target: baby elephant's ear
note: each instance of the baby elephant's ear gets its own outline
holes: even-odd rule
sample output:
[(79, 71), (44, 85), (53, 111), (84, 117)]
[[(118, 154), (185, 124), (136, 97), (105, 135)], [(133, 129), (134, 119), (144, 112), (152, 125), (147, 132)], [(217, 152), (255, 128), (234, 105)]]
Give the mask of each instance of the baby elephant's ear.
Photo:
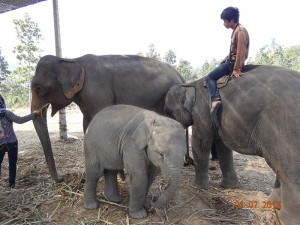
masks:
[(139, 149), (143, 149), (148, 145), (149, 129), (149, 124), (145, 122), (147, 121), (144, 119), (138, 126), (134, 131), (131, 137), (135, 143), (137, 148)]

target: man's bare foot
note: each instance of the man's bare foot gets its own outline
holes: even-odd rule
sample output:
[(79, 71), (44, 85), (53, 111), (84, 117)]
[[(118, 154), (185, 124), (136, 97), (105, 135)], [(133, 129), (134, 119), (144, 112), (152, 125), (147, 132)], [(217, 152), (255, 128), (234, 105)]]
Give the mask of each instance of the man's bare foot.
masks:
[(221, 104), (221, 100), (216, 100), (212, 102), (210, 113), (212, 113), (217, 106), (218, 108)]

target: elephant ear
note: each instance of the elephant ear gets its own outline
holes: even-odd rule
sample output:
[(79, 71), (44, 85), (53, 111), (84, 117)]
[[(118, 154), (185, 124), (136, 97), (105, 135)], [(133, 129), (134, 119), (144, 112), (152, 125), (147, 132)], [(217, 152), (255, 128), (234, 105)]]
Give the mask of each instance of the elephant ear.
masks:
[(139, 149), (143, 149), (148, 145), (149, 139), (149, 135), (151, 119), (149, 118), (143, 118), (142, 120), (132, 134), (131, 137), (135, 143), (136, 147)]
[(181, 91), (180, 89), (181, 97), (181, 103), (186, 110), (191, 113), (193, 108), (195, 104), (196, 88), (194, 86), (188, 85), (181, 85)]
[(70, 99), (77, 93), (82, 89), (84, 82), (85, 76), (85, 72), (83, 68), (78, 62), (72, 61), (62, 61), (58, 63), (58, 80), (60, 83), (64, 94), (67, 99)]

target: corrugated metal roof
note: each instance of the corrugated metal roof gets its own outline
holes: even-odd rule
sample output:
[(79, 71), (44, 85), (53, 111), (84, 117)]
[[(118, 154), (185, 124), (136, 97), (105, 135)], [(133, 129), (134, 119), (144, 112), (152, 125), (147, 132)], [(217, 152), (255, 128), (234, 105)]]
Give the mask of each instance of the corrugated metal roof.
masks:
[(0, 13), (4, 13), (13, 10), (30, 5), (35, 4), (46, 0), (0, 0)]

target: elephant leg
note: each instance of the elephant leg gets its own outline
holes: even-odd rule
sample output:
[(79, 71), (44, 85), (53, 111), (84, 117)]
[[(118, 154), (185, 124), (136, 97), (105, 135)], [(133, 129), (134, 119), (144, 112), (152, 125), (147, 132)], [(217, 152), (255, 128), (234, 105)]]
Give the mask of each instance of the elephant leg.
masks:
[(99, 207), (99, 202), (96, 195), (97, 185), (99, 178), (103, 176), (103, 170), (99, 171), (101, 172), (95, 170), (94, 168), (89, 168), (89, 166), (86, 166), (86, 175), (84, 191), (84, 207), (88, 209), (94, 209)]
[(214, 161), (218, 161), (218, 156), (217, 152), (216, 141), (213, 141), (213, 143), (211, 149), (211, 156), (210, 160)]
[(148, 175), (144, 173), (134, 173), (129, 175), (130, 177), (130, 200), (129, 211), (129, 215), (133, 218), (139, 219), (147, 217), (147, 213), (144, 207), (145, 200), (146, 198), (148, 183)]
[[(281, 220), (282, 220), (284, 224), (292, 225), (296, 225), (299, 224), (300, 219), (300, 215), (299, 211), (300, 207), (300, 190), (299, 173), (294, 175), (293, 175), (284, 180), (280, 180), (281, 182), (281, 209), (279, 212), (279, 216)], [(297, 177), (296, 179), (290, 178), (293, 176)]]
[(203, 189), (207, 189), (209, 185), (209, 182), (208, 169), (210, 152), (212, 141), (207, 140), (205, 139), (201, 139), (197, 133), (197, 131), (193, 126), (192, 141), (192, 149), (194, 161), (195, 173), (195, 180), (194, 184), (199, 188)]
[(107, 200), (113, 202), (118, 203), (122, 201), (122, 197), (120, 195), (118, 186), (117, 177), (118, 171), (116, 170), (104, 170), (105, 181), (104, 196)]
[(219, 162), (223, 177), (221, 184), (222, 187), (227, 188), (235, 188), (239, 186), (239, 182), (238, 179), (233, 162), (233, 154), (232, 150), (228, 149), (221, 141), (217, 141), (216, 143), (217, 147), (217, 150), (219, 158)]
[(281, 200), (281, 188), (280, 181), (277, 175), (276, 178), (276, 179), (274, 183), (273, 189), (271, 193), (268, 197), (267, 201), (272, 202), (280, 202)]
[[(158, 168), (152, 164), (149, 166), (148, 175), (148, 183), (146, 191), (146, 195), (147, 195), (152, 184), (154, 180), (158, 173)], [(150, 200), (147, 198), (146, 198), (144, 203), (144, 207), (147, 209), (151, 207)]]

